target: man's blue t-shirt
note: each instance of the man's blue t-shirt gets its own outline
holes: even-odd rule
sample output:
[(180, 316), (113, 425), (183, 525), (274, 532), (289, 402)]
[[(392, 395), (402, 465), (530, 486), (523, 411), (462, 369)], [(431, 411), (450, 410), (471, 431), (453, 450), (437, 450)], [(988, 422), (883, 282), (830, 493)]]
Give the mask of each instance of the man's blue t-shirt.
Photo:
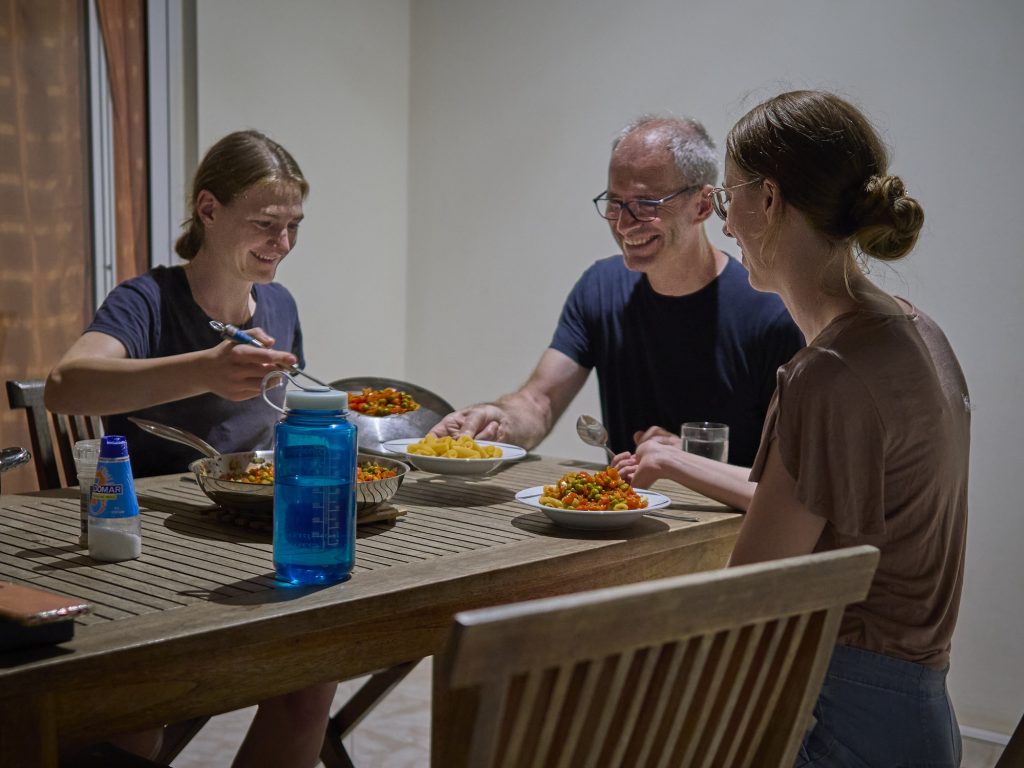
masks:
[(730, 428), (729, 463), (750, 467), (756, 453), (766, 412), (775, 387), (777, 369), (805, 344), (801, 333), (777, 296), (752, 289), (746, 269), (732, 257), (717, 279), (695, 293), (678, 297), (656, 294), (645, 274), (628, 270), (621, 255), (596, 261), (581, 277), (566, 300), (551, 346), (584, 367), (597, 369), (602, 411), (613, 451), (635, 450), (634, 433), (657, 425), (676, 435), (685, 421), (725, 422)]
[[(223, 453), (273, 448), (274, 426), (281, 416), (260, 397), (235, 402), (208, 393), (127, 413), (105, 417), (106, 433), (126, 435), (134, 476), (140, 477), (186, 471), (189, 462), (202, 456), (194, 449), (150, 435), (127, 420), (127, 416), (136, 416), (183, 429), (198, 435)], [(221, 343), (220, 335), (209, 326), (210, 318), (194, 300), (183, 267), (156, 267), (147, 273), (119, 284), (107, 297), (87, 330), (100, 332), (116, 338), (125, 346), (129, 358), (140, 359), (164, 357), (210, 348)], [(298, 357), (300, 367), (304, 366), (301, 331), (295, 300), (283, 286), (275, 283), (252, 286), (256, 307), (253, 318), (243, 328), (262, 327), (275, 341), (274, 349), (290, 351)], [(277, 387), (267, 394), (281, 406), (284, 388)]]

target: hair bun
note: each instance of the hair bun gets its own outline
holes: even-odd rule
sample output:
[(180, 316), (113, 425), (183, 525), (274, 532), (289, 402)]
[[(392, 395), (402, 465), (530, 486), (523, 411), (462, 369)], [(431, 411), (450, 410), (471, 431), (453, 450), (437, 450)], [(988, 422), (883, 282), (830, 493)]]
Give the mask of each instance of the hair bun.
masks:
[(866, 181), (859, 202), (854, 205), (853, 216), (858, 225), (854, 238), (862, 252), (883, 260), (899, 259), (912, 249), (923, 225), (924, 217), (923, 209), (915, 199), (907, 195), (905, 185), (900, 177), (892, 175), (873, 175)]

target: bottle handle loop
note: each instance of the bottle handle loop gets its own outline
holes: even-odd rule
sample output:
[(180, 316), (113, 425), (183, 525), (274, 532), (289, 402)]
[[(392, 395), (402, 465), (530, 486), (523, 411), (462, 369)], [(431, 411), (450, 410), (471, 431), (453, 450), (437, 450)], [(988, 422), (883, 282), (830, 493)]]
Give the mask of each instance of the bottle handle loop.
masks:
[(280, 377), (284, 379), (283, 385), (286, 387), (290, 383), (306, 391), (321, 391), (326, 388), (319, 386), (305, 385), (297, 379), (295, 375), (286, 370), (277, 369), (266, 374), (261, 381), (261, 395), (265, 402), (273, 408), (283, 414), (287, 415), (288, 411), (270, 400), (267, 396), (267, 390), (272, 388), (268, 383), (275, 377)]

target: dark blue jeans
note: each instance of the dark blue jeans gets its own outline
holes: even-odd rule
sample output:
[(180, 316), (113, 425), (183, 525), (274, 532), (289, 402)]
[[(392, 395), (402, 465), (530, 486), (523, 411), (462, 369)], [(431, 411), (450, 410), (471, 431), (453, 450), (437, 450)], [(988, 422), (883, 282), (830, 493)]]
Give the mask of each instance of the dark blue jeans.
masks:
[(946, 688), (946, 670), (939, 671), (910, 662), (852, 647), (836, 646), (813, 714), (817, 721), (805, 738), (795, 764), (796, 768), (957, 768), (961, 764), (962, 746), (958, 725)]

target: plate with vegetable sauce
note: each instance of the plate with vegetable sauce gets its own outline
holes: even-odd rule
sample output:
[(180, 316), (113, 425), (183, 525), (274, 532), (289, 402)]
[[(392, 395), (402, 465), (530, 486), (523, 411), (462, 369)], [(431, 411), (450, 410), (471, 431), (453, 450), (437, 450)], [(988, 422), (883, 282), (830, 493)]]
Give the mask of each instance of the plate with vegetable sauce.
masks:
[(616, 470), (610, 467), (594, 474), (582, 471), (566, 473), (553, 485), (536, 486), (519, 491), (515, 497), (517, 501), (541, 511), (555, 523), (564, 527), (583, 530), (612, 530), (627, 527), (643, 517), (645, 512), (666, 507), (672, 502), (669, 498), (657, 492), (633, 488), (620, 478)]

